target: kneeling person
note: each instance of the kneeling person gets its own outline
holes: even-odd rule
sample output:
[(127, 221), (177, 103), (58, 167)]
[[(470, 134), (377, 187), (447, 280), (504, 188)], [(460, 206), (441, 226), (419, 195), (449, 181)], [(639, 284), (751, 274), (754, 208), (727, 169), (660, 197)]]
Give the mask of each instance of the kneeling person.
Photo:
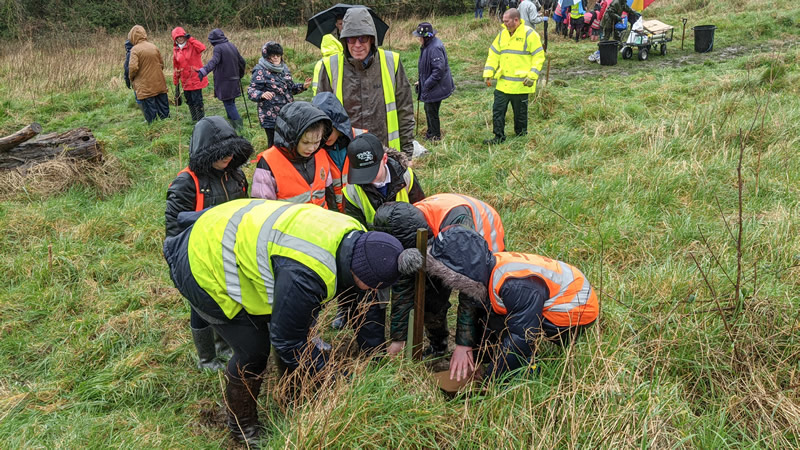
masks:
[[(490, 360), (487, 373), (491, 378), (519, 368), (531, 360), (536, 337), (542, 333), (548, 338), (564, 343), (598, 318), (599, 301), (587, 279), (578, 269), (563, 262), (536, 255), (511, 252), (492, 253), (481, 235), (464, 227), (451, 227), (439, 234), (428, 250), (428, 272), (443, 279), (445, 284), (478, 301), (472, 308), (485, 315), (485, 319), (475, 321), (474, 330), (486, 329), (479, 335), (484, 344), (496, 337), (499, 341), (499, 349)], [(474, 370), (472, 349), (454, 352), (451, 364), (451, 377), (459, 381)]]

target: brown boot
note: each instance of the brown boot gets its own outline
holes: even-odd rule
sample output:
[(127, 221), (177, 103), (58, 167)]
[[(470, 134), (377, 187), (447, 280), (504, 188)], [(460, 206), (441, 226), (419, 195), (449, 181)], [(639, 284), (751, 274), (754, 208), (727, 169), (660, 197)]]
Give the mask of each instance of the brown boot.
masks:
[(257, 400), (262, 382), (261, 377), (240, 379), (229, 376), (225, 394), (228, 427), (234, 440), (252, 445), (258, 441), (263, 429), (261, 424), (258, 420), (258, 413)]

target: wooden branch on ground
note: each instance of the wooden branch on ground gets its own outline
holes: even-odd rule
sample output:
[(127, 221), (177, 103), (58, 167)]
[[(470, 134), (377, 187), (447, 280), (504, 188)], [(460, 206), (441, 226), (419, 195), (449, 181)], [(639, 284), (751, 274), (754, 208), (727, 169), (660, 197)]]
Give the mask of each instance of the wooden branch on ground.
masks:
[(102, 159), (102, 149), (89, 129), (83, 127), (74, 129), (61, 133), (50, 133), (40, 136), (34, 140), (24, 142), (5, 152), (0, 152), (0, 170), (9, 170), (29, 167), (60, 156), (91, 161), (97, 161)]
[(33, 122), (33, 123), (8, 136), (0, 137), (0, 153), (13, 148), (32, 138), (41, 132), (42, 128), (39, 123)]

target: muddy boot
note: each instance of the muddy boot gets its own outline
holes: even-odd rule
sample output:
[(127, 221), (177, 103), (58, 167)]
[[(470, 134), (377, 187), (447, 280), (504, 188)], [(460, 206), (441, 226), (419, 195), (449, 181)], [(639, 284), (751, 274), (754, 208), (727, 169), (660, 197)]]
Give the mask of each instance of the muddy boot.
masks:
[(229, 360), (232, 356), (233, 352), (231, 348), (225, 340), (219, 335), (215, 331), (214, 336), (215, 348), (216, 354), (219, 359)]
[(434, 337), (429, 334), (429, 338), (430, 344), (423, 352), (423, 359), (432, 359), (444, 357), (448, 350), (448, 346), (447, 335), (443, 337)]
[(196, 329), (192, 328), (192, 336), (198, 355), (198, 368), (203, 369), (216, 371), (224, 368), (225, 364), (217, 358), (214, 339), (215, 334), (211, 326), (200, 329)]
[(258, 413), (257, 400), (262, 382), (261, 377), (240, 379), (228, 376), (228, 381), (225, 392), (225, 396), (227, 419), (227, 424), (232, 437), (237, 442), (246, 443), (250, 446), (256, 445), (263, 430), (263, 426), (258, 420)]

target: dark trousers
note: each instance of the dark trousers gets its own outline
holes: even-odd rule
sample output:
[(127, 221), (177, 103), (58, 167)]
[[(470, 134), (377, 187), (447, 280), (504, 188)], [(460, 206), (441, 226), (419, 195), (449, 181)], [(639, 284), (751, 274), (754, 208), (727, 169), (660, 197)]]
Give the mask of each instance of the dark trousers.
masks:
[(228, 322), (223, 324), (212, 324), (213, 330), (229, 344), (233, 351), (233, 355), (229, 361), (226, 370), (226, 375), (234, 379), (254, 378), (259, 376), (266, 368), (270, 352), (270, 340), (269, 329), (270, 315), (260, 316), (250, 315), (243, 310)]
[(356, 295), (352, 295), (345, 299), (340, 299), (340, 307), (344, 309), (346, 314), (346, 323), (356, 331), (356, 341), (361, 351), (368, 353), (379, 351), (384, 347), (385, 339), (386, 304), (377, 299), (377, 293), (367, 293), (360, 290)]
[(570, 36), (572, 35), (572, 31), (575, 30), (575, 38), (576, 42), (580, 40), (583, 29), (584, 21), (581, 17), (580, 19), (571, 19), (570, 24), (571, 28), (570, 32)]
[(185, 99), (190, 111), (191, 115), (193, 121), (198, 121), (204, 117), (204, 105), (203, 101), (202, 90), (193, 90), (189, 91), (184, 91), (184, 95)]
[(496, 137), (501, 138), (505, 137), (504, 126), (505, 128), (505, 115), (510, 101), (514, 115), (514, 131), (518, 136), (527, 134), (527, 122), (528, 94), (507, 94), (495, 89), (494, 94), (494, 100), (492, 113), (493, 119), (493, 132)]
[(274, 145), (274, 140), (275, 128), (264, 128), (266, 134), (268, 139), (268, 147), (266, 148), (270, 148)]
[(432, 140), (437, 140), (441, 138), (440, 122), (439, 117), (439, 111), (441, 103), (441, 100), (436, 102), (428, 102), (424, 103), (424, 109), (426, 114), (427, 126), (426, 138)]
[(242, 119), (235, 104), (236, 98), (225, 100), (224, 99), (223, 103), (228, 119), (232, 121), (237, 121)]
[(141, 106), (145, 119), (148, 124), (153, 122), (156, 118), (165, 119), (169, 117), (169, 101), (166, 92), (155, 96), (144, 99), (141, 99)]

